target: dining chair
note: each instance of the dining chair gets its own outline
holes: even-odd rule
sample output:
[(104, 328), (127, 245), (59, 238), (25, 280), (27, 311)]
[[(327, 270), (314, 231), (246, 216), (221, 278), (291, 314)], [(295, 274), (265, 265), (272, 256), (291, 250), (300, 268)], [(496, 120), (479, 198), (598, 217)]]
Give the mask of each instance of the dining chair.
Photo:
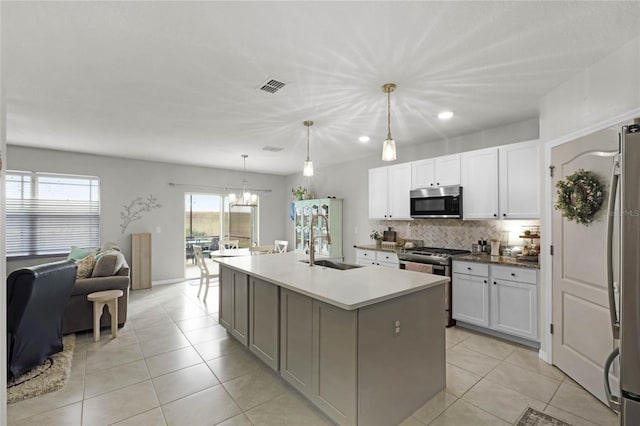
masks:
[(239, 240), (232, 240), (220, 239), (218, 243), (220, 249), (233, 249), (238, 250)]
[(272, 246), (256, 246), (248, 248), (251, 255), (266, 254), (272, 254), (273, 252), (274, 247)]
[(206, 300), (208, 293), (209, 286), (211, 277), (216, 276), (209, 272), (209, 270), (204, 258), (203, 250), (201, 246), (193, 246), (196, 262), (200, 270), (200, 283), (197, 295), (199, 298), (204, 283), (206, 285), (203, 300)]
[(288, 242), (287, 240), (275, 240), (274, 247), (276, 252), (279, 253), (285, 253), (287, 252)]

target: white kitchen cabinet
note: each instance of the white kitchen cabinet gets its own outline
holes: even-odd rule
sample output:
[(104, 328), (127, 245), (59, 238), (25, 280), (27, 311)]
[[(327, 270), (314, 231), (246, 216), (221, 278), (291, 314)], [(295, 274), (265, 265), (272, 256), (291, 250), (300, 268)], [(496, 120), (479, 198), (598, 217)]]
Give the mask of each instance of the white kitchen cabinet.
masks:
[(463, 153), (461, 159), (461, 178), (463, 189), (463, 219), (536, 219), (540, 217), (539, 198), (539, 161), (537, 141), (525, 142)]
[(527, 270), (520, 268), (512, 268), (492, 266), (491, 287), (490, 293), (491, 315), (490, 328), (495, 330), (529, 339), (534, 341), (538, 341), (537, 308), (537, 272), (533, 270)]
[(463, 189), (463, 219), (498, 219), (499, 202), (498, 193), (499, 188), (498, 181), (498, 148), (490, 148), (486, 149), (473, 151), (463, 153), (461, 157), (461, 182)]
[(315, 199), (296, 201), (294, 204), (295, 215), (294, 220), (294, 244), (293, 251), (300, 253), (308, 253), (310, 241), (311, 222), (313, 215), (322, 214), (328, 218), (328, 230), (323, 219), (317, 218), (313, 224), (314, 230), (314, 237), (319, 236), (326, 237), (327, 231), (331, 234), (332, 244), (328, 244), (327, 238), (316, 238), (314, 243), (316, 256), (323, 257), (339, 258), (343, 256), (342, 247), (342, 199), (326, 199)]
[(539, 188), (539, 165), (538, 144), (536, 140), (499, 147), (499, 194), (500, 214), (502, 219), (535, 219), (540, 217)]
[(380, 266), (398, 269), (399, 267), (399, 260), (397, 254), (393, 252), (361, 249), (356, 249), (356, 261), (358, 265), (371, 266)]
[(539, 341), (538, 330), (538, 309), (537, 270), (518, 267), (510, 267), (453, 260), (452, 290), (453, 296), (453, 318), (462, 322), (480, 326), (506, 334), (523, 338), (532, 341)]
[(411, 186), (411, 163), (404, 163), (391, 166), (382, 167), (369, 170), (369, 219), (384, 219), (391, 220), (410, 219), (410, 207), (409, 194)]
[(421, 188), (432, 187), (456, 185), (460, 185), (461, 179), (460, 173), (461, 169), (460, 163), (461, 159), (461, 154), (453, 154), (434, 158), (416, 161), (411, 163), (412, 169), (412, 182), (411, 189), (417, 189)]
[[(477, 266), (478, 264), (467, 262), (454, 262), (454, 271), (452, 275), (452, 317), (457, 320), (485, 327), (489, 327), (489, 295), (488, 286), (489, 278), (485, 268)], [(456, 272), (456, 270), (462, 271), (463, 270), (469, 273)]]
[(230, 333), (246, 346), (248, 345), (249, 323), (249, 299), (248, 276), (245, 274), (220, 265), (219, 310), (219, 322)]

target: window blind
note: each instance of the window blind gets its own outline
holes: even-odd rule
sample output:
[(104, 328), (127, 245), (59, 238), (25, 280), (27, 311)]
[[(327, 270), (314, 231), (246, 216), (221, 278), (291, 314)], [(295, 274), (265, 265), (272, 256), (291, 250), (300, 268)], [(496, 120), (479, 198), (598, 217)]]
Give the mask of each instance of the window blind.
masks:
[(22, 172), (8, 171), (6, 178), (6, 251), (8, 257), (67, 254), (72, 245), (83, 247), (96, 247), (100, 245), (100, 216), (99, 181), (98, 177), (61, 175), (30, 172)]

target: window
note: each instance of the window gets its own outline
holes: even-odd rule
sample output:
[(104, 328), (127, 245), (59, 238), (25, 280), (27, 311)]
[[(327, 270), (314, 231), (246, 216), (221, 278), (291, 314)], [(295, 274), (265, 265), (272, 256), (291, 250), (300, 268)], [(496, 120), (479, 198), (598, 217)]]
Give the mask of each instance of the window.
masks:
[(99, 181), (98, 177), (8, 171), (6, 178), (6, 251), (8, 257), (57, 255), (68, 253), (72, 245), (83, 247), (96, 247), (100, 245), (100, 220)]

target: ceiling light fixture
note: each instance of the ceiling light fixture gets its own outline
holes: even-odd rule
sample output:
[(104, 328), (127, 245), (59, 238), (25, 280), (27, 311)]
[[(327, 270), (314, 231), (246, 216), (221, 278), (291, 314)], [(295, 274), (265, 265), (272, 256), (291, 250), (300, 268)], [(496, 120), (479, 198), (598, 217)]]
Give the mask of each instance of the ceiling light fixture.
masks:
[(396, 140), (392, 139), (390, 128), (390, 95), (396, 88), (396, 84), (392, 83), (387, 83), (382, 86), (383, 93), (387, 93), (388, 97), (388, 103), (387, 107), (388, 115), (388, 132), (387, 137), (383, 143), (382, 160), (385, 161), (396, 161), (396, 150), (395, 141)]
[(309, 144), (310, 136), (309, 138), (310, 126), (314, 125), (313, 124), (313, 121), (305, 121), (304, 120), (303, 125), (307, 127), (307, 155), (305, 163), (304, 161), (303, 172), (303, 176), (313, 176), (314, 173), (313, 168), (313, 164), (311, 160), (310, 161), (309, 150)]
[(230, 206), (244, 206), (257, 207), (257, 194), (252, 194), (248, 191), (246, 186), (247, 182), (246, 177), (246, 158), (249, 156), (246, 154), (241, 154), (244, 162), (243, 170), (244, 174), (242, 183), (243, 183), (241, 196), (238, 196), (234, 193), (229, 194)]
[(365, 135), (361, 136), (360, 136), (358, 140), (362, 143), (366, 143), (370, 141), (370, 137)]
[(453, 112), (449, 111), (443, 111), (438, 114), (438, 118), (442, 120), (447, 120), (453, 117)]

